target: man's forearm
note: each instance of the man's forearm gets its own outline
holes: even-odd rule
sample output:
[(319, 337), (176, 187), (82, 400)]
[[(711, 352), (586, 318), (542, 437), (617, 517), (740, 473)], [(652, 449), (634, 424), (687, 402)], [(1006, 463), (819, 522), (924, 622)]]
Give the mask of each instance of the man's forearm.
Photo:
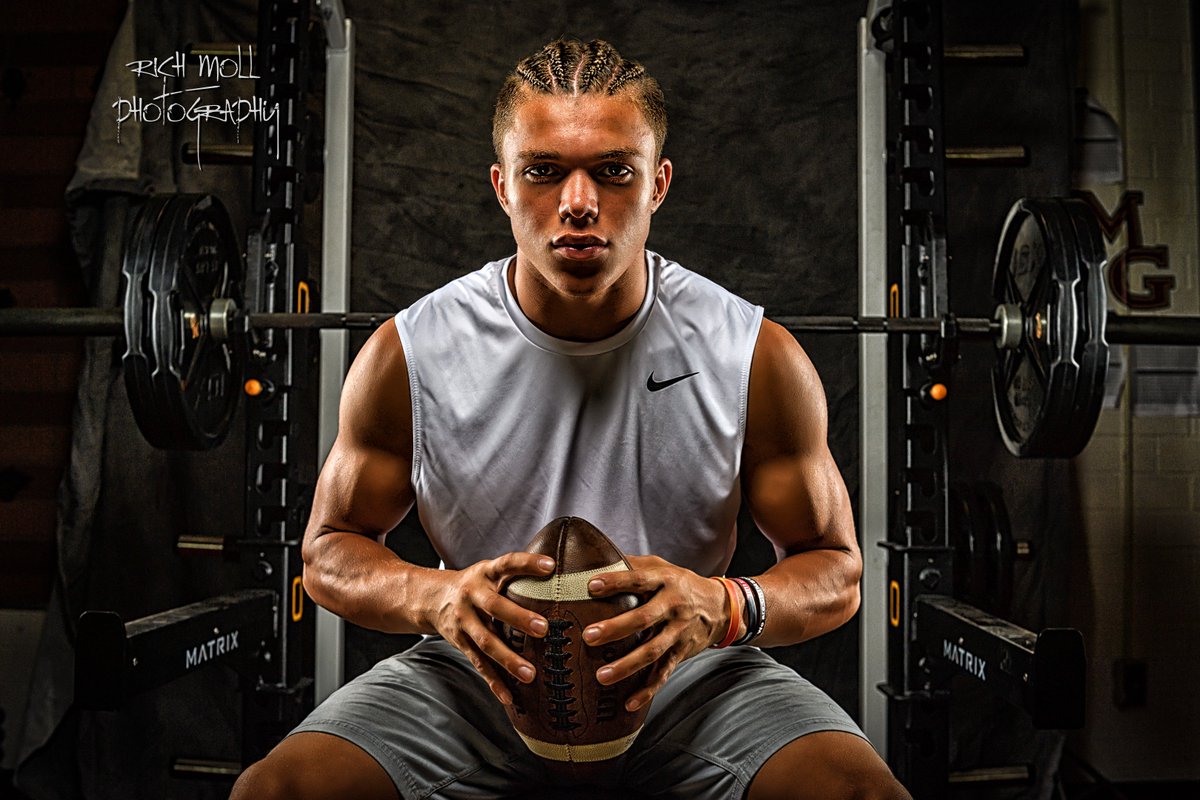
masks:
[(766, 598), (767, 618), (764, 633), (753, 643), (764, 647), (788, 645), (814, 638), (837, 628), (849, 620), (858, 609), (860, 596), (861, 561), (855, 552), (836, 549), (814, 549), (787, 556), (756, 579)]
[(305, 552), (304, 588), (313, 600), (331, 612), (359, 626), (388, 633), (437, 633), (432, 624), (433, 605), (447, 576), (445, 571), (421, 567), (402, 560), (383, 544), (360, 534), (345, 532), (330, 532), (319, 536)]

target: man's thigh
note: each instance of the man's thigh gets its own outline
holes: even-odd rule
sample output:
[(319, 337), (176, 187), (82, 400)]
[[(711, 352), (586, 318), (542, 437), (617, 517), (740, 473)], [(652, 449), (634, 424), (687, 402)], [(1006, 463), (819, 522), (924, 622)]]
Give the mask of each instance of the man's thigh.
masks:
[[(382, 767), (403, 798), (460, 798), (512, 796), (549, 783), (560, 791), (568, 788), (549, 776), (513, 730), (504, 711), (464, 657), (444, 640), (432, 639), (382, 663), (337, 691), (293, 732), (315, 732), (340, 737), (362, 749)], [(629, 752), (613, 763), (611, 771), (597, 782), (604, 786), (686, 798), (742, 798), (756, 773), (774, 753), (796, 738), (820, 730), (842, 731), (863, 736), (851, 718), (825, 694), (791, 670), (753, 647), (706, 651), (683, 663), (654, 700), (642, 732)]]
[(534, 758), (511, 726), (502, 706), (491, 694), (483, 680), (458, 651), (441, 639), (429, 639), (398, 655), (385, 660), (334, 693), (294, 730), (292, 734), (319, 733), (340, 737), (362, 749), (383, 768), (403, 798), (495, 798), (538, 779)]
[(859, 727), (830, 697), (795, 672), (754, 647), (706, 651), (681, 664), (655, 699), (641, 735), (623, 761), (620, 781), (650, 794), (694, 798), (742, 798), (759, 769), (778, 751), (796, 739), (818, 731), (838, 731), (865, 738)]

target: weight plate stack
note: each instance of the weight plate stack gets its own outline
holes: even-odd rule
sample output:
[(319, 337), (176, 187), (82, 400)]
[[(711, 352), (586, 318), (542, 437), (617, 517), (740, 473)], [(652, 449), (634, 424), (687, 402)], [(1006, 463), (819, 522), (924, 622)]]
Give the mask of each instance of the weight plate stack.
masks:
[(159, 212), (143, 226), (135, 226), (135, 238), (128, 249), (126, 274), (141, 276), (142, 302), (125, 306), (126, 339), (131, 342), (126, 357), (126, 372), (135, 418), (146, 439), (157, 448), (206, 450), (218, 446), (227, 435), (238, 404), (246, 357), (245, 340), (238, 325), (225, 340), (218, 340), (209, 329), (209, 309), (216, 298), (230, 298), (240, 309), (243, 265), (233, 228), (224, 206), (212, 195), (172, 195), (152, 204)]
[(984, 557), (986, 577), (986, 592), (980, 606), (994, 614), (1007, 618), (1011, 611), (1014, 581), (1016, 550), (1008, 514), (1002, 491), (997, 485), (989, 482), (978, 482), (974, 488), (976, 503), (976, 519), (983, 532), (985, 547)]
[(126, 350), (122, 358), (127, 393), (137, 423), (145, 438), (151, 443), (167, 440), (161, 419), (155, 412), (155, 402), (151, 376), (155, 369), (151, 323), (151, 301), (148, 286), (151, 256), (156, 231), (170, 196), (155, 196), (146, 201), (135, 216), (125, 249), (122, 270), (124, 319)]
[(1082, 248), (1076, 232), (1078, 210), (1058, 200), (1025, 198), (1013, 205), (1003, 228), (994, 271), (993, 294), (998, 303), (1018, 305), (1024, 321), (1020, 344), (1012, 350), (999, 350), (993, 372), (993, 397), (998, 426), (1008, 450), (1019, 457), (1070, 457), (1076, 455), (1090, 436), (1100, 409), (1095, 400), (1097, 385), (1102, 399), (1104, 367), (1097, 367), (1100, 355), (1107, 364), (1107, 348), (1104, 341), (1104, 303), (1096, 301), (1095, 282), (1102, 282), (1102, 269), (1092, 267), (1094, 241)]
[(954, 552), (954, 597), (994, 614), (1007, 617), (1012, 605), (1016, 548), (1002, 491), (995, 484), (984, 481), (977, 482), (953, 481), (948, 492), (950, 533)]
[(986, 545), (986, 533), (979, 527), (975, 495), (970, 484), (962, 481), (952, 481), (948, 491), (950, 535), (954, 551), (954, 597), (979, 606), (985, 600), (987, 582)]

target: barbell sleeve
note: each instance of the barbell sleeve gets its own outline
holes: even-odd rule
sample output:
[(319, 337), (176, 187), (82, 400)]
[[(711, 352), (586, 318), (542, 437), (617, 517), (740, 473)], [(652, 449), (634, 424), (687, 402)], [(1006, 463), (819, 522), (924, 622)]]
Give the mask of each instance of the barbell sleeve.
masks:
[(0, 336), (41, 335), (84, 336), (118, 336), (124, 334), (124, 317), (121, 309), (86, 308), (10, 308), (0, 310)]
[(1200, 317), (1174, 316), (1124, 316), (1109, 312), (1107, 316), (1106, 329), (1106, 338), (1109, 343), (1119, 344), (1196, 345), (1200, 345)]

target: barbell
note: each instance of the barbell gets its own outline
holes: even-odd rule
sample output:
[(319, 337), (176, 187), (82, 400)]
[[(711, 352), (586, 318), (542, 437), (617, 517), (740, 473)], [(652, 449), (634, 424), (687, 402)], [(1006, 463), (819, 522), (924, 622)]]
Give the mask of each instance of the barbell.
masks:
[[(254, 332), (279, 329), (374, 329), (393, 317), (387, 312), (299, 313), (246, 312), (243, 296), (244, 262), (227, 210), (213, 195), (174, 194), (151, 197), (136, 214), (123, 255), (123, 308), (0, 309), (0, 335), (92, 335), (124, 337), (123, 368), (130, 401), (139, 428), (151, 445), (169, 449), (212, 449), (226, 437), (245, 385), (248, 345)], [(878, 333), (992, 339), (997, 355), (992, 374), (995, 416), (1008, 450), (1021, 457), (1068, 457), (1077, 454), (1091, 437), (1103, 400), (1109, 344), (1200, 344), (1200, 317), (1126, 317), (1108, 313), (1104, 279), (1105, 251), (1101, 227), (1089, 207), (1079, 199), (1024, 199), (1015, 202), (1003, 226), (993, 269), (993, 297), (997, 304), (992, 318), (920, 317), (784, 316), (773, 319), (793, 333)]]

